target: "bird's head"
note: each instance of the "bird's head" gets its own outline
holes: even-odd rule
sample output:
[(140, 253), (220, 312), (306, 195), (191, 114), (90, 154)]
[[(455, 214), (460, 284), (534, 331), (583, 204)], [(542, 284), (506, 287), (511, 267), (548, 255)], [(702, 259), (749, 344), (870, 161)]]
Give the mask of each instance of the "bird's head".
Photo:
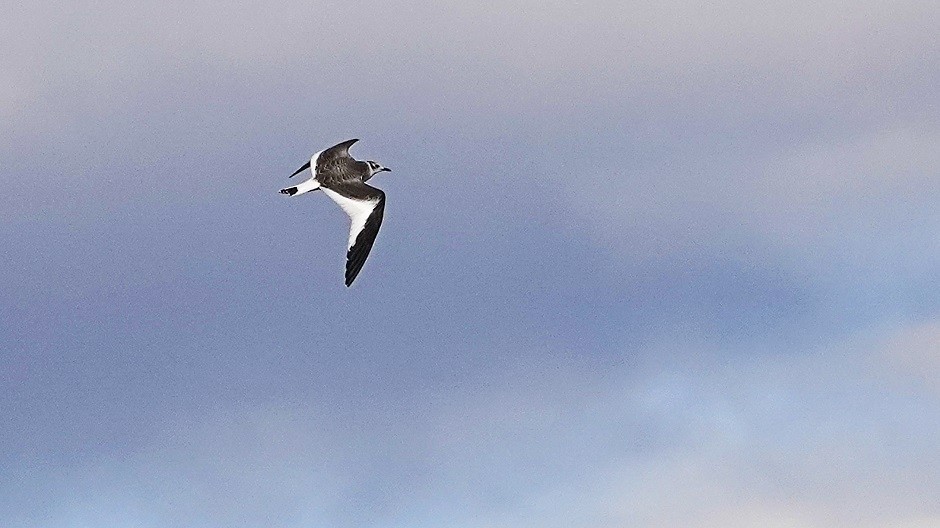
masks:
[(387, 171), (391, 171), (391, 169), (387, 168), (376, 162), (371, 160), (366, 162), (368, 164), (370, 171), (370, 178), (376, 174), (380, 172)]

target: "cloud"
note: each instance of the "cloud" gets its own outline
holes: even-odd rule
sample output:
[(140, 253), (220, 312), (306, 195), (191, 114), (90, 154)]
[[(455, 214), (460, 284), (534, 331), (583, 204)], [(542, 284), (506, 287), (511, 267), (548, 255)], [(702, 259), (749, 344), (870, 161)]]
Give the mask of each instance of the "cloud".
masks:
[[(126, 152), (171, 174), (208, 170), (192, 159), (246, 161), (232, 153), (259, 147), (244, 139), (282, 133), (286, 138), (348, 129), (354, 135), (377, 128), (435, 150), (434, 160), (465, 151), (469, 159), (482, 148), (514, 166), (484, 167), (474, 176), (487, 185), (511, 181), (506, 170), (537, 169), (545, 199), (562, 189), (574, 195), (562, 208), (580, 211), (599, 242), (668, 254), (709, 245), (735, 253), (819, 255), (847, 231), (866, 240), (914, 227), (890, 215), (870, 232), (853, 232), (871, 209), (903, 196), (914, 221), (937, 222), (923, 211), (934, 198), (928, 176), (936, 171), (936, 124), (925, 120), (922, 109), (936, 101), (936, 43), (931, 30), (938, 14), (920, 2), (868, 2), (864, 7), (797, 1), (727, 5), (698, 2), (572, 4), (492, 3), (305, 3), (286, 1), (234, 9), (211, 1), (188, 4), (183, 18), (178, 4), (77, 3), (64, 6), (26, 5), (11, 7), (4, 39), (6, 80), (4, 133), (12, 162), (1, 176), (14, 190), (11, 207), (27, 217), (37, 209), (82, 209), (93, 196), (111, 196), (105, 176), (132, 170), (119, 161)], [(34, 160), (69, 160), (71, 178), (61, 193), (84, 202), (66, 208), (32, 192), (33, 173), (48, 170)], [(204, 196), (208, 190), (182, 185), (170, 191)], [(932, 239), (916, 232), (909, 245), (931, 244)], [(404, 156), (409, 144), (391, 143)], [(898, 248), (875, 252), (874, 261)], [(348, 38), (352, 30), (368, 38)]]
[(771, 5), (759, 2), (728, 4), (675, 1), (655, 3), (494, 3), (304, 2), (284, 1), (238, 7), (207, 1), (185, 4), (186, 16), (180, 16), (182, 4), (77, 2), (67, 6), (28, 4), (7, 8), (3, 69), (7, 73), (0, 97), (2, 112), (18, 116), (16, 128), (50, 128), (59, 114), (96, 109), (99, 105), (134, 104), (137, 92), (180, 71), (199, 69), (237, 75), (253, 84), (292, 81), (326, 99), (347, 104), (361, 98), (434, 109), (434, 114), (486, 110), (512, 115), (524, 110), (570, 114), (602, 100), (606, 106), (660, 106), (684, 113), (710, 113), (710, 109), (734, 107), (738, 114), (783, 106), (793, 110), (841, 96), (850, 109), (896, 99), (889, 96), (928, 90), (936, 80), (930, 52), (937, 13), (922, 2), (870, 2), (863, 6), (796, 0)]
[(932, 440), (939, 432), (936, 423), (922, 418), (938, 404), (936, 395), (885, 385), (867, 360), (880, 358), (878, 340), (865, 337), (803, 351), (749, 354), (734, 344), (665, 342), (647, 348), (632, 365), (612, 371), (591, 370), (581, 361), (538, 358), (480, 373), (473, 382), (435, 392), (423, 401), (386, 401), (348, 413), (321, 402), (276, 401), (262, 406), (236, 404), (172, 419), (148, 442), (132, 450), (119, 449), (64, 474), (57, 489), (32, 488), (31, 496), (52, 498), (27, 515), (34, 521), (21, 524), (74, 525), (77, 519), (121, 519), (139, 526), (254, 526), (260, 521), (272, 526), (391, 524), (434, 526), (444, 519), (461, 526), (718, 526), (930, 526), (940, 518), (934, 499), (940, 490)]
[[(868, 371), (868, 359), (878, 353), (878, 345), (867, 339), (853, 338), (844, 343), (801, 354), (729, 356), (735, 347), (700, 345), (664, 361), (653, 359), (630, 376), (613, 376), (608, 383), (573, 384), (592, 396), (588, 405), (574, 397), (559, 408), (550, 395), (566, 394), (563, 389), (528, 395), (533, 409), (511, 420), (474, 421), (474, 438), (494, 429), (484, 424), (503, 423), (528, 433), (510, 445), (526, 445), (519, 462), (505, 444), (507, 436), (500, 435), (489, 447), (507, 454), (496, 465), (509, 468), (510, 483), (522, 474), (551, 474), (541, 486), (518, 486), (532, 494), (515, 497), (516, 513), (501, 512), (472, 525), (519, 526), (756, 526), (934, 526), (940, 517), (932, 498), (940, 488), (929, 439), (937, 435), (936, 423), (925, 424), (924, 417), (938, 403), (932, 395), (880, 386), (879, 373)], [(489, 460), (476, 450), (450, 449), (465, 456), (467, 461)], [(517, 407), (516, 398), (496, 398), (500, 409)], [(499, 484), (505, 482), (497, 472), (492, 478)], [(555, 447), (538, 454), (547, 444)]]
[(923, 384), (940, 393), (940, 321), (929, 321), (903, 328), (884, 340), (881, 351), (882, 359), (900, 379), (915, 384)]
[[(934, 147), (940, 139), (939, 130), (917, 126), (860, 133), (844, 138), (814, 135), (789, 138), (790, 144), (766, 146), (757, 153), (742, 156), (741, 151), (714, 145), (713, 151), (683, 152), (679, 146), (670, 146), (659, 165), (637, 168), (606, 165), (595, 173), (570, 182), (568, 194), (572, 210), (582, 218), (599, 241), (624, 252), (674, 257), (678, 255), (720, 255), (756, 265), (770, 261), (790, 262), (797, 270), (827, 273), (834, 265), (878, 279), (927, 275), (940, 261), (940, 248), (934, 235), (940, 221), (930, 205), (940, 199), (934, 177), (940, 170), (940, 159)], [(584, 166), (580, 159), (571, 164)]]

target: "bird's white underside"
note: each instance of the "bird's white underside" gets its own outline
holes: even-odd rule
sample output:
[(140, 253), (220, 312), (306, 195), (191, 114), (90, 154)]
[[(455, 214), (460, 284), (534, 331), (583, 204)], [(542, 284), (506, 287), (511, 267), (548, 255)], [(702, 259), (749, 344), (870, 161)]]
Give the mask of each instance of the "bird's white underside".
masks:
[(357, 200), (342, 195), (326, 187), (322, 187), (323, 191), (344, 210), (351, 220), (348, 248), (351, 248), (355, 242), (359, 234), (364, 228), (369, 217), (379, 201), (378, 199), (372, 200)]

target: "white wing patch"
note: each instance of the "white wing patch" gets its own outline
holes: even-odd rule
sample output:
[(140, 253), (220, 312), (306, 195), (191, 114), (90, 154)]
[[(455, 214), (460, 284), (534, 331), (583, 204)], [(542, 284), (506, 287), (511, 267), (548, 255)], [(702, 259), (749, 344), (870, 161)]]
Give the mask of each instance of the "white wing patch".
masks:
[(297, 195), (301, 194), (315, 190), (320, 187), (320, 183), (315, 177), (311, 177), (311, 178), (301, 183), (296, 186), (297, 190), (296, 196)]
[(316, 170), (318, 159), (324, 150), (322, 150), (317, 152), (312, 156), (310, 160), (311, 172), (314, 178), (316, 177)]
[(353, 246), (360, 232), (364, 229), (366, 222), (380, 200), (377, 198), (370, 200), (357, 200), (342, 195), (326, 187), (320, 187), (324, 192), (345, 211), (351, 220), (348, 248)]

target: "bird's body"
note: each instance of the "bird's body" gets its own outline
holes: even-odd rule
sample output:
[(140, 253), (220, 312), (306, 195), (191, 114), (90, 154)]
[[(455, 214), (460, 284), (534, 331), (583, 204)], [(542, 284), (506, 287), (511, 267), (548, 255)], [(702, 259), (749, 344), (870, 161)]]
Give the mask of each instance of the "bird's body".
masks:
[(312, 177), (296, 186), (281, 189), (280, 193), (295, 196), (320, 189), (343, 209), (351, 220), (345, 278), (345, 286), (350, 286), (357, 276), (370, 252), (384, 216), (385, 194), (380, 190), (365, 183), (377, 173), (390, 170), (373, 161), (357, 161), (350, 156), (348, 150), (358, 139), (352, 139), (316, 153), (311, 158), (309, 162), (300, 167), (291, 177), (311, 168)]

